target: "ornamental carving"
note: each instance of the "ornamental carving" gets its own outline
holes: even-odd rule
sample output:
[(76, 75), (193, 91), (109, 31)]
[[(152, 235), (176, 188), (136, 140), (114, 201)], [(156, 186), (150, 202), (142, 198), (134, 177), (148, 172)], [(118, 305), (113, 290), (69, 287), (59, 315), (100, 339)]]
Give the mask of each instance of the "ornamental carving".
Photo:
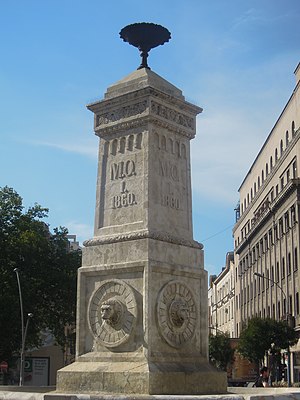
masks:
[(151, 104), (151, 111), (155, 114), (164, 118), (168, 120), (170, 120), (178, 124), (187, 128), (193, 129), (193, 118), (187, 116), (174, 110), (160, 104), (156, 102), (152, 101)]
[(146, 100), (141, 102), (123, 107), (113, 111), (104, 114), (99, 116), (97, 116), (97, 121), (96, 126), (103, 125), (118, 121), (122, 119), (131, 117), (137, 115), (142, 114), (147, 108), (147, 102)]
[(159, 294), (157, 304), (157, 319), (159, 332), (165, 341), (171, 346), (177, 348), (182, 347), (183, 345), (191, 340), (195, 332), (197, 319), (197, 314), (196, 305), (193, 294), (186, 285), (178, 281), (171, 281), (164, 286)]
[(103, 244), (116, 243), (118, 242), (129, 241), (147, 238), (180, 245), (189, 247), (194, 248), (203, 249), (203, 244), (193, 240), (188, 240), (174, 236), (166, 232), (160, 232), (154, 231), (142, 230), (140, 231), (134, 231), (134, 232), (115, 235), (109, 236), (104, 236), (92, 238), (87, 240), (83, 243), (85, 247), (96, 246)]
[(123, 281), (115, 279), (113, 280), (105, 281), (99, 288), (95, 290), (91, 297), (88, 308), (88, 321), (90, 330), (97, 342), (107, 347), (116, 347), (122, 344), (128, 340), (135, 326), (137, 315), (137, 307), (135, 297), (133, 291), (130, 286)]

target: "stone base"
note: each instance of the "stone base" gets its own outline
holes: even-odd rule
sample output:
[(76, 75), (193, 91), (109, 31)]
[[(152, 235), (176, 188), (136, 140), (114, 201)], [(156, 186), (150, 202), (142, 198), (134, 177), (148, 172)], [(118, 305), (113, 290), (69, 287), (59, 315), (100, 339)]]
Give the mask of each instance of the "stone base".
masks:
[(71, 392), (76, 393), (84, 393), (99, 392), (111, 394), (159, 394), (178, 395), (213, 394), (222, 394), (227, 392), (227, 378), (226, 373), (216, 371), (208, 364), (202, 364), (192, 363), (188, 364), (170, 363), (162, 363), (120, 362), (106, 363), (108, 362), (76, 362), (58, 371), (57, 378), (57, 391), (65, 393)]

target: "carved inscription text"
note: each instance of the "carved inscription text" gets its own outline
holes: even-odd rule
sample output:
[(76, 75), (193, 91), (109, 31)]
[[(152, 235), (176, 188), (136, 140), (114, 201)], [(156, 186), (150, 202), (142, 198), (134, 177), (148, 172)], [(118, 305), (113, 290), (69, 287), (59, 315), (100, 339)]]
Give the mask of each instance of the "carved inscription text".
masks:
[(179, 182), (179, 173), (177, 165), (170, 162), (169, 161), (159, 160), (159, 175), (164, 178), (166, 178), (174, 184), (169, 182), (168, 184), (164, 186), (163, 192), (161, 194), (161, 205), (174, 209), (179, 210), (180, 208), (180, 198), (176, 195), (176, 191), (173, 185)]
[(155, 114), (164, 118), (168, 120), (170, 120), (180, 125), (188, 128), (193, 129), (193, 119), (185, 115), (174, 110), (164, 106), (156, 102), (152, 101), (151, 104), (151, 111)]
[(147, 108), (147, 102), (145, 99), (145, 101), (134, 104), (129, 105), (121, 108), (104, 114), (100, 116), (97, 116), (97, 126), (107, 124), (118, 121), (122, 119), (131, 117), (137, 115), (142, 114)]
[(111, 173), (110, 177), (111, 181), (116, 181), (121, 180), (120, 185), (120, 194), (114, 195), (112, 198), (112, 208), (116, 209), (136, 205), (136, 197), (135, 193), (131, 192), (127, 189), (126, 179), (131, 177), (136, 176), (136, 165), (134, 160), (126, 160), (128, 161), (123, 161), (116, 163), (111, 163)]

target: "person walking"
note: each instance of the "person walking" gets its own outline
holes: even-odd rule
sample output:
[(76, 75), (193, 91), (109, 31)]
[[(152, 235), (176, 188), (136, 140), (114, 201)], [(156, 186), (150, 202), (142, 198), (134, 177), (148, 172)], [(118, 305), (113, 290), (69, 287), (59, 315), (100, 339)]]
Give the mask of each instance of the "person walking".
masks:
[(260, 370), (260, 374), (259, 376), (254, 383), (253, 387), (269, 387), (269, 371), (267, 367), (265, 366), (263, 366)]

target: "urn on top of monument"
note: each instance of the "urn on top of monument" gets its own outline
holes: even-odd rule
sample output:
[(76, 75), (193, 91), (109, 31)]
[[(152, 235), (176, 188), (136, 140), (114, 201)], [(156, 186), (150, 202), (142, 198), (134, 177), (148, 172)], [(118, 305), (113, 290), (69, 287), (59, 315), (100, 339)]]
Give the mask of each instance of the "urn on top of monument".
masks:
[(140, 50), (140, 54), (142, 58), (142, 62), (138, 69), (146, 68), (150, 69), (147, 63), (148, 54), (151, 49), (156, 47), (162, 45), (170, 40), (171, 36), (170, 32), (165, 28), (163, 26), (152, 23), (144, 23), (135, 23), (127, 26), (123, 28), (120, 32), (120, 37), (126, 42), (127, 42)]

